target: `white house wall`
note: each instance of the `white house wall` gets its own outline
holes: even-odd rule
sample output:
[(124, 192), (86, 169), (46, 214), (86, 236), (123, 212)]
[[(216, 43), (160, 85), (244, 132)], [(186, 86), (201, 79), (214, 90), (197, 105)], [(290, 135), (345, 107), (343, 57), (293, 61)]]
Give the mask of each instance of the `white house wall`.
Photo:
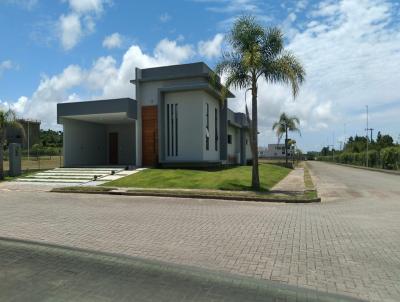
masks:
[(64, 166), (95, 165), (102, 165), (106, 164), (107, 157), (106, 156), (106, 144), (105, 127), (104, 125), (92, 123), (69, 119), (65, 119), (63, 123), (64, 129), (64, 140), (63, 144), (64, 148)]
[[(201, 113), (203, 108), (204, 93), (200, 91), (184, 91), (182, 92), (175, 92), (165, 93), (165, 123), (162, 130), (165, 136), (165, 158), (169, 161), (201, 161), (203, 156), (202, 153), (202, 129), (203, 127)], [(178, 116), (178, 155), (172, 155), (172, 147), (170, 147), (170, 154), (168, 157), (167, 135), (167, 104), (177, 104)], [(170, 144), (172, 145), (176, 138), (170, 129)], [(170, 128), (172, 125), (171, 120), (170, 122)], [(175, 126), (175, 119), (174, 121), (174, 128)]]

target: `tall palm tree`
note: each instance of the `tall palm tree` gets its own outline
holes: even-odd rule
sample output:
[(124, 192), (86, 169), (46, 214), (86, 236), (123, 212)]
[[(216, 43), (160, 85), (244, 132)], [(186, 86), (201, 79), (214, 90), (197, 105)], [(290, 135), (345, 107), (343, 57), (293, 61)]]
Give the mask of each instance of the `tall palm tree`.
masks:
[(4, 145), (6, 141), (7, 133), (7, 129), (14, 128), (20, 129), (22, 133), (23, 137), (25, 134), (23, 127), (18, 121), (16, 117), (16, 113), (13, 110), (3, 111), (0, 108), (0, 180), (4, 180), (4, 172), (3, 161)]
[(284, 50), (284, 41), (283, 34), (280, 29), (274, 27), (266, 28), (259, 24), (255, 18), (251, 16), (243, 16), (236, 20), (227, 38), (232, 50), (223, 53), (222, 57), (216, 68), (218, 74), (224, 74), (226, 78), (225, 88), (233, 87), (237, 89), (250, 89), (252, 93), (252, 112), (250, 124), (250, 141), (253, 161), (252, 174), (252, 188), (256, 190), (260, 189), (258, 162), (258, 108), (257, 104), (258, 92), (258, 79), (263, 78), (270, 83), (282, 83), (291, 85), (293, 97), (297, 95), (300, 84), (302, 84), (305, 78), (305, 71), (303, 67), (296, 57), (290, 52)]
[(272, 128), (276, 133), (278, 137), (279, 141), (285, 133), (285, 161), (287, 166), (288, 164), (288, 131), (301, 133), (299, 129), (300, 119), (295, 116), (289, 116), (284, 113), (283, 112), (280, 116), (279, 120), (274, 123)]

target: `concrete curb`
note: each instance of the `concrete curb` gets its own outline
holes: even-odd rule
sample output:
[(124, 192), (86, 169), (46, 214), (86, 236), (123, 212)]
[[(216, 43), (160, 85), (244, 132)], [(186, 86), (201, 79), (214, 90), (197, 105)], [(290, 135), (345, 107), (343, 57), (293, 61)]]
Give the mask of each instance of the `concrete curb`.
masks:
[(49, 192), (64, 193), (94, 194), (112, 195), (129, 196), (143, 196), (166, 197), (182, 198), (201, 199), (215, 199), (219, 200), (242, 201), (269, 202), (282, 203), (312, 203), (321, 202), (321, 198), (296, 198), (292, 199), (286, 198), (265, 198), (261, 197), (239, 196), (217, 195), (196, 193), (196, 194), (191, 193), (185, 194), (178, 194), (170, 192), (153, 192), (151, 191), (147, 192), (143, 191), (137, 192), (132, 191), (128, 192), (116, 191), (100, 191), (92, 190), (94, 191), (81, 190), (83, 191), (76, 190), (72, 190), (56, 188)]
[(384, 173), (394, 175), (400, 176), (400, 171), (392, 170), (388, 170), (376, 168), (367, 167), (354, 165), (351, 165), (339, 163), (325, 161), (321, 161), (321, 162), (328, 163), (341, 166), (354, 168), (359, 169), (361, 169), (371, 171)]

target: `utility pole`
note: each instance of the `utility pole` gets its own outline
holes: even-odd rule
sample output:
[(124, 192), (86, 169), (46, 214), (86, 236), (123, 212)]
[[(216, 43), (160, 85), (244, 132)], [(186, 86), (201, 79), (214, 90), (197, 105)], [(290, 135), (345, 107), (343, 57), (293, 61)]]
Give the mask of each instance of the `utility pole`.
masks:
[(374, 129), (372, 128), (368, 128), (366, 129), (367, 133), (367, 137), (368, 135), (368, 131), (370, 131), (370, 140), (372, 143), (373, 135), (372, 134)]
[(367, 168), (369, 166), (368, 159), (368, 131), (369, 127), (368, 120), (368, 105), (366, 105), (366, 127), (367, 125), (366, 130), (366, 164)]

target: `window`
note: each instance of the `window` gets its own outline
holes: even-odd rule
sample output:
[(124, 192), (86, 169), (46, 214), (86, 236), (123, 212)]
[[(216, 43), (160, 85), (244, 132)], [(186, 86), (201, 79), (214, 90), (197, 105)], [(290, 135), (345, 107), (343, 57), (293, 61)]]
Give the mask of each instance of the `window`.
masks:
[(209, 105), (207, 102), (206, 107), (206, 149), (208, 152), (209, 148), (209, 135), (210, 137), (209, 132)]
[(218, 110), (219, 109), (215, 108), (215, 151), (218, 151)]
[(245, 144), (248, 145), (248, 139), (246, 139)]
[(232, 135), (229, 134), (228, 137), (228, 144), (232, 144)]
[(170, 117), (169, 119), (170, 111), (170, 106), (171, 105), (167, 104), (167, 156), (170, 156)]
[(167, 126), (167, 156), (178, 156), (178, 114), (177, 105), (179, 104), (167, 104), (166, 116)]

